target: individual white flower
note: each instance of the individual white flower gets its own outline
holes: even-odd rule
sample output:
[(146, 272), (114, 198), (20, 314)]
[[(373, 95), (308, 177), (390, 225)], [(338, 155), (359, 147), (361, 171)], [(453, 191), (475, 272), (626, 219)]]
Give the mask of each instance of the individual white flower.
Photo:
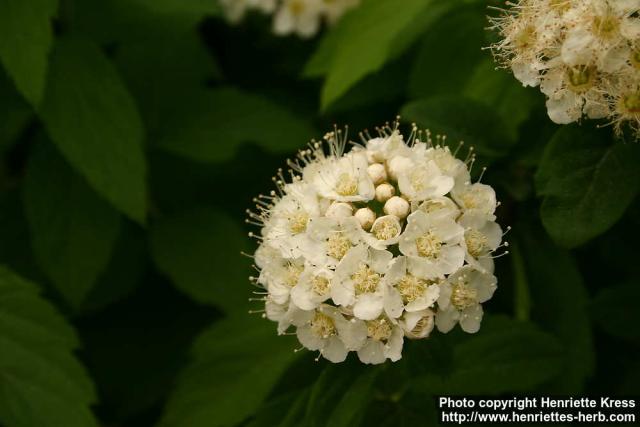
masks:
[(273, 29), (275, 34), (280, 35), (296, 34), (304, 39), (312, 36), (318, 32), (321, 22), (322, 0), (283, 0), (274, 17)]
[(469, 266), (465, 266), (449, 277), (440, 286), (440, 295), (438, 301), (438, 310), (435, 321), (436, 325), (441, 332), (449, 332), (458, 322), (465, 332), (474, 333), (479, 330), (483, 314), (481, 303), (485, 302), (491, 298), (496, 288), (496, 279), (493, 275), (476, 270)]
[(398, 217), (394, 215), (387, 215), (377, 218), (374, 222), (369, 233), (362, 233), (363, 239), (371, 248), (382, 250), (386, 249), (388, 246), (397, 244), (400, 238), (400, 235), (402, 231), (402, 226)]
[(424, 156), (427, 161), (431, 160), (434, 161), (441, 173), (452, 178), (455, 183), (462, 184), (468, 183), (471, 179), (470, 174), (466, 165), (462, 160), (458, 159), (453, 155), (448, 147), (437, 146), (426, 149)]
[[(408, 271), (407, 258), (403, 256), (395, 258), (384, 280), (390, 288), (389, 293), (398, 293), (392, 297), (401, 299), (402, 303), (399, 309), (400, 313), (403, 307), (408, 312), (419, 312), (432, 307), (438, 298), (439, 292), (438, 279), (433, 280), (420, 278), (415, 276)], [(391, 312), (393, 317), (398, 317), (395, 312)]]
[(499, 247), (502, 240), (502, 231), (499, 225), (492, 221), (488, 220), (486, 216), (477, 211), (470, 211), (461, 217), (458, 222), (464, 229), (464, 238), (463, 242), (466, 250), (466, 261), (472, 266), (479, 270), (483, 271), (492, 268), (492, 262), (488, 267), (485, 260), (491, 258), (490, 254), (494, 252)]
[(368, 364), (378, 364), (383, 363), (387, 358), (392, 361), (396, 361), (400, 359), (404, 340), (403, 338), (404, 334), (402, 329), (397, 322), (384, 316), (381, 316), (377, 318), (366, 322), (367, 332), (367, 338), (365, 343), (358, 351), (358, 356), (361, 362)]
[(411, 211), (420, 210), (428, 214), (434, 213), (438, 213), (438, 215), (443, 215), (455, 220), (461, 215), (460, 210), (454, 201), (446, 196), (441, 197), (436, 197), (418, 203), (414, 203)]
[(406, 312), (398, 321), (403, 330), (406, 337), (412, 339), (422, 339), (428, 337), (434, 328), (435, 314), (431, 309), (425, 309), (424, 310), (412, 312)]
[(310, 266), (303, 271), (300, 276), (297, 285), (291, 289), (290, 294), (291, 302), (303, 310), (312, 310), (316, 308), (331, 297), (331, 289), (334, 271), (324, 267), (314, 267)]
[(431, 160), (427, 161), (421, 161), (418, 159), (412, 159), (413, 161), (409, 167), (402, 170), (398, 175), (398, 183), (400, 191), (404, 195), (411, 201), (420, 201), (436, 197), (440, 197), (450, 192), (454, 185), (454, 180), (452, 177), (442, 174), (435, 161)]
[(477, 212), (483, 215), (490, 220), (495, 220), (495, 211), (497, 204), (495, 192), (491, 186), (479, 183), (467, 184), (457, 186), (452, 190), (451, 195), (464, 212)]
[(312, 318), (305, 324), (297, 328), (297, 336), (302, 345), (311, 350), (319, 350), (323, 357), (332, 362), (337, 363), (344, 361), (349, 351), (356, 351), (362, 348), (367, 336), (367, 328), (363, 321), (353, 319), (348, 321), (335, 307), (327, 305), (321, 305), (314, 313)]
[[(421, 339), (430, 335), (436, 322), (441, 331), (459, 321), (467, 332), (477, 330), (481, 313), (480, 304), (490, 297), (496, 281), (492, 274), (494, 253), (501, 245), (502, 231), (495, 221), (496, 195), (487, 184), (471, 183), (467, 165), (473, 157), (467, 154), (467, 161), (460, 161), (443, 145), (446, 137), (437, 137), (435, 146), (429, 133), (414, 129), (406, 143), (396, 124), (394, 128), (382, 127), (378, 139), (362, 134), (363, 145), (354, 144), (348, 153), (346, 135), (336, 130), (325, 135), (326, 146), (314, 141), (289, 163), (292, 183), (287, 183), (280, 169), (274, 181), (278, 190), (254, 199), (256, 211), (249, 211), (247, 222), (262, 227), (259, 234), (249, 233), (260, 242), (253, 258), (259, 275), (249, 279), (267, 292), (255, 292), (265, 304), (264, 317), (278, 323), (278, 333), (283, 334), (294, 328), (301, 344), (333, 362), (343, 361), (352, 350), (363, 363), (377, 364), (401, 359), (404, 338)], [(374, 182), (390, 194), (381, 202), (379, 196), (374, 200)], [(403, 195), (393, 195), (399, 187)], [(426, 142), (418, 141), (425, 134)]]
[(375, 189), (372, 181), (367, 171), (368, 164), (365, 153), (356, 152), (352, 152), (339, 159), (337, 162), (330, 163), (315, 175), (313, 182), (316, 189), (321, 196), (331, 200), (347, 202), (368, 201), (375, 197)]
[(297, 182), (287, 185), (286, 189), (287, 193), (271, 211), (263, 232), (271, 245), (279, 249), (284, 256), (292, 258), (315, 252), (318, 246), (311, 240), (306, 232), (308, 226), (312, 219), (320, 216), (320, 209), (317, 195), (311, 185), (304, 183)]
[(317, 242), (319, 246), (313, 245), (318, 249), (312, 254), (307, 255), (316, 264), (323, 264), (329, 268), (334, 268), (340, 262), (350, 249), (359, 244), (363, 241), (363, 231), (358, 221), (355, 217), (350, 217), (338, 220), (333, 218), (322, 217), (316, 220), (309, 227), (307, 236)]
[(371, 320), (380, 316), (386, 306), (391, 311), (395, 302), (389, 293), (384, 281), (382, 280), (389, 267), (390, 262), (393, 257), (391, 253), (385, 250), (379, 250), (368, 248), (364, 245), (360, 245), (351, 249), (345, 256), (336, 268), (333, 285), (331, 291), (333, 301), (340, 306), (353, 307), (353, 313), (355, 317), (365, 320)]
[(410, 215), (407, 220), (407, 226), (399, 240), (399, 250), (408, 257), (408, 269), (413, 275), (423, 279), (430, 279), (441, 278), (456, 271), (464, 262), (465, 252), (461, 245), (464, 233), (464, 229), (448, 216), (433, 214), (427, 214), (419, 210)]

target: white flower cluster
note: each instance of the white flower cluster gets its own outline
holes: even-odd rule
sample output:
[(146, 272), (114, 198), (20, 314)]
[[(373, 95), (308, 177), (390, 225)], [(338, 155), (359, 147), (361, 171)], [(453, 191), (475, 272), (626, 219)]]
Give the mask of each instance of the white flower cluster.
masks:
[(538, 86), (547, 97), (547, 109), (550, 117), (555, 123), (566, 124), (580, 120), (584, 116), (593, 119), (607, 118), (619, 131), (627, 124), (637, 135), (640, 131), (640, 16), (640, 0), (521, 0), (515, 3), (499, 17), (491, 20), (503, 39), (492, 47), (498, 61), (512, 70), (516, 78), (526, 86)]
[(415, 339), (427, 338), (435, 325), (442, 332), (449, 332), (458, 322), (464, 331), (475, 334), (479, 329), (483, 313), (481, 304), (493, 297), (497, 281), (493, 274), (493, 254), (501, 245), (503, 234), (494, 214), (497, 204), (494, 189), (479, 182), (471, 183), (468, 165), (474, 163), (471, 155), (464, 161), (457, 159), (439, 137), (434, 145), (429, 134), (414, 129), (406, 143), (396, 124), (378, 130), (380, 137), (361, 134), (362, 141), (345, 154), (347, 138), (340, 130), (325, 135), (326, 145), (314, 142), (291, 163), (291, 183), (286, 183), (281, 170), (275, 179), (278, 190), (255, 199), (257, 212), (248, 211), (249, 222), (261, 227), (261, 235), (253, 235), (261, 243), (253, 256), (260, 276), (251, 278), (260, 288), (266, 304), (264, 316), (278, 323), (278, 333), (283, 334), (293, 325), (301, 345), (334, 362), (344, 361), (349, 351), (356, 351), (361, 362), (374, 364), (400, 359), (404, 337)]
[(310, 37), (316, 34), (319, 30), (323, 20), (330, 25), (334, 24), (345, 12), (357, 6), (361, 0), (219, 0), (228, 19), (232, 22), (237, 22), (242, 19), (247, 11), (256, 10), (266, 14), (274, 14), (273, 27), (274, 34), (283, 35), (295, 34), (304, 38)]

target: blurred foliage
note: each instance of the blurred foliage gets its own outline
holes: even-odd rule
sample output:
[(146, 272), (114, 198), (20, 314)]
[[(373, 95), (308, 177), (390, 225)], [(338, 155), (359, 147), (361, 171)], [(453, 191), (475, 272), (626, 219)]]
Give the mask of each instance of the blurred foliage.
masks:
[[(0, 349), (0, 425), (7, 427), (163, 426), (280, 426), (424, 425), (436, 422), (434, 394), (638, 394), (639, 366), (637, 242), (640, 237), (640, 150), (637, 143), (615, 140), (610, 129), (589, 124), (557, 128), (546, 117), (543, 99), (536, 90), (523, 88), (506, 70), (497, 70), (486, 47), (494, 36), (485, 30), (491, 0), (367, 0), (313, 40), (273, 37), (268, 19), (253, 15), (236, 27), (223, 21), (216, 0), (0, 0)], [(448, 136), (447, 142), (464, 156), (471, 145), (478, 154), (475, 176), (489, 165), (481, 180), (495, 186), (500, 200), (499, 222), (511, 226), (512, 256), (496, 260), (499, 287), (480, 332), (472, 337), (458, 331), (407, 344), (401, 362), (365, 367), (352, 358), (339, 365), (314, 361), (315, 355), (297, 351), (294, 337), (276, 335), (274, 325), (246, 311), (260, 309), (259, 302), (249, 303), (251, 265), (239, 251), (252, 252), (243, 213), (257, 193), (269, 191), (273, 172), (312, 138), (319, 139), (332, 124), (348, 124), (354, 132), (392, 120), (401, 111), (403, 118)]]

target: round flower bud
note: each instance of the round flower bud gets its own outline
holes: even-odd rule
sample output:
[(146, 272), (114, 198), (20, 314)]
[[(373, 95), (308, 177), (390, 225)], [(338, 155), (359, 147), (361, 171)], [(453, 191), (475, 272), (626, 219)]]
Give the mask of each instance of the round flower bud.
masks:
[(369, 208), (360, 208), (355, 212), (354, 216), (359, 222), (362, 227), (365, 231), (369, 231), (373, 224), (376, 219), (376, 214)]
[(377, 163), (373, 163), (367, 169), (369, 176), (372, 180), (375, 185), (379, 185), (387, 180), (387, 174), (384, 165)]
[(395, 195), (395, 188), (391, 185), (387, 183), (384, 183), (377, 186), (375, 190), (375, 196), (376, 200), (382, 203), (386, 202), (388, 200)]
[(394, 196), (389, 199), (386, 202), (383, 209), (385, 213), (389, 215), (393, 215), (401, 219), (403, 219), (409, 214), (410, 210), (410, 206), (408, 202), (404, 199), (398, 196)]
[(427, 337), (433, 329), (434, 325), (434, 313), (428, 309), (427, 309), (416, 312), (407, 313), (404, 318), (400, 322), (406, 337), (410, 339), (422, 339)]
[(335, 202), (330, 205), (325, 214), (326, 217), (337, 219), (349, 217), (353, 215), (353, 207), (349, 203), (339, 202)]

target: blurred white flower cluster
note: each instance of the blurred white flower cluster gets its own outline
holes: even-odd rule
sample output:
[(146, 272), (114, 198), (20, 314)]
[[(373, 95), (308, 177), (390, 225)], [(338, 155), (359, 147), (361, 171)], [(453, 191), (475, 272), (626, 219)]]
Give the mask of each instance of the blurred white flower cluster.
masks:
[(584, 116), (593, 119), (607, 118), (619, 132), (626, 124), (638, 134), (640, 130), (640, 19), (638, 15), (640, 0), (522, 0), (507, 3), (512, 6), (499, 17), (491, 19), (503, 39), (492, 46), (495, 56), (501, 64), (510, 68), (517, 79), (527, 86), (538, 86), (547, 97), (547, 109), (550, 117), (555, 123), (566, 124), (580, 120)]
[(275, 34), (280, 35), (295, 34), (304, 38), (310, 37), (316, 34), (319, 30), (323, 21), (330, 25), (336, 22), (345, 12), (359, 4), (361, 0), (219, 0), (228, 19), (232, 22), (237, 22), (242, 19), (247, 11), (254, 10), (267, 14), (273, 14), (273, 30)]
[(414, 128), (406, 143), (396, 124), (378, 129), (379, 136), (374, 138), (365, 132), (349, 152), (345, 152), (347, 137), (341, 130), (326, 134), (324, 143), (313, 142), (289, 163), (291, 179), (287, 183), (281, 170), (274, 179), (278, 190), (254, 199), (257, 211), (248, 211), (248, 221), (262, 228), (259, 234), (252, 234), (260, 243), (253, 257), (260, 276), (251, 278), (262, 290), (256, 292), (266, 304), (264, 316), (277, 323), (280, 335), (293, 326), (301, 344), (333, 362), (342, 362), (350, 351), (356, 351), (361, 362), (374, 364), (400, 360), (404, 338), (419, 339), (428, 337), (435, 324), (440, 332), (449, 332), (457, 323), (468, 333), (478, 332), (483, 314), (481, 304), (492, 298), (497, 281), (493, 274), (493, 254), (502, 244), (503, 233), (494, 214), (497, 204), (494, 190), (488, 185), (471, 182), (469, 166), (473, 164), (473, 154), (464, 161), (457, 159), (439, 137), (434, 144), (429, 134)]

